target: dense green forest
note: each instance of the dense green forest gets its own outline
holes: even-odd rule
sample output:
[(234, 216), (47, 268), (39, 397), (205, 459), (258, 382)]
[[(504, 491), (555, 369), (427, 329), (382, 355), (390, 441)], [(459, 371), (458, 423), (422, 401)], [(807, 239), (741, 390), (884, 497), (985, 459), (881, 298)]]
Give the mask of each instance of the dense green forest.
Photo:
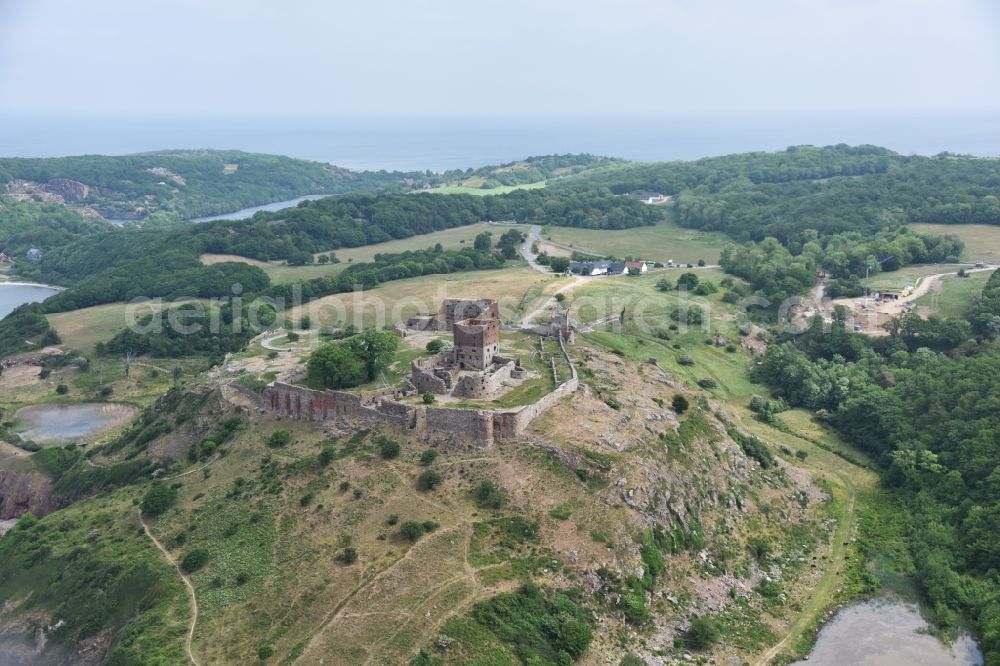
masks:
[[(912, 575), (933, 608), (935, 621), (947, 627), (966, 621), (977, 630), (988, 664), (1000, 660), (1000, 492), (1000, 355), (992, 341), (997, 332), (991, 329), (975, 340), (969, 322), (963, 320), (923, 319), (911, 314), (903, 317), (890, 327), (891, 336), (875, 338), (850, 333), (842, 323), (826, 328), (818, 318), (804, 334), (770, 345), (760, 365), (753, 370), (754, 378), (770, 385), (789, 405), (807, 407), (832, 423), (847, 440), (872, 454), (881, 466), (884, 484), (907, 511), (908, 540), (914, 570), (897, 572)], [(997, 317), (1000, 313), (996, 299), (987, 296), (975, 307), (976, 317)], [(989, 280), (994, 289), (1000, 284), (997, 272)]]
[(30, 202), (8, 202), (0, 204), (0, 250), (10, 255), (23, 256), (28, 249), (33, 247), (44, 248), (70, 245), (85, 236), (108, 230), (109, 226), (106, 222), (84, 218), (74, 211), (58, 204), (41, 204)]
[(397, 172), (356, 172), (320, 163), (279, 156), (230, 151), (166, 151), (123, 156), (87, 156), (48, 158), (0, 158), (0, 185), (16, 180), (26, 180), (45, 185), (45, 191), (62, 196), (69, 204), (92, 207), (107, 219), (143, 219), (156, 211), (174, 213), (178, 219), (228, 212), (247, 207), (309, 194), (335, 194), (357, 191), (402, 191), (427, 182), (427, 177), (420, 173), (408, 174)]
[(558, 155), (534, 157), (502, 165), (443, 172), (355, 171), (322, 163), (272, 155), (216, 150), (181, 150), (114, 156), (91, 155), (53, 158), (0, 158), (0, 186), (7, 186), (14, 181), (31, 181), (22, 193), (39, 201), (46, 196), (60, 196), (70, 207), (91, 208), (107, 219), (176, 221), (232, 211), (309, 194), (381, 193), (404, 192), (476, 178), (482, 181), (481, 187), (524, 184), (575, 174), (616, 160), (588, 155)]
[[(205, 252), (237, 254), (263, 260), (283, 260), (295, 264), (312, 263), (314, 252), (366, 245), (494, 219), (560, 221), (571, 226), (594, 226), (655, 224), (662, 212), (628, 199), (604, 194), (568, 197), (534, 190), (489, 197), (462, 195), (346, 195), (305, 202), (293, 209), (276, 213), (260, 213), (248, 220), (95, 233), (47, 250), (39, 263), (22, 263), (18, 269), (27, 277), (72, 287), (45, 302), (47, 312), (63, 311), (142, 296), (171, 298), (180, 295), (205, 297), (230, 295), (231, 285), (240, 282), (249, 293), (260, 293), (266, 286), (267, 277), (260, 269), (236, 262), (203, 267), (198, 257)], [(400, 277), (496, 266), (493, 254), (472, 251), (426, 254), (379, 255), (374, 262), (351, 266), (335, 280), (328, 280), (324, 292), (348, 291), (354, 283), (369, 286)], [(500, 249), (508, 259), (514, 253)]]

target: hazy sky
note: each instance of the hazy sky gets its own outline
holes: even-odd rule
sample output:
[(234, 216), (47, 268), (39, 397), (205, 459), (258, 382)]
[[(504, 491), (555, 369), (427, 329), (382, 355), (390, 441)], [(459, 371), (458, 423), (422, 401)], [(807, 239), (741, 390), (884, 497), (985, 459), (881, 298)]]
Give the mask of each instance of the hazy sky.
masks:
[(752, 111), (978, 111), (1000, 108), (1000, 2), (989, 0), (513, 0), (486, 3), (461, 0), (0, 0), (0, 113), (35, 113), (244, 115), (425, 114), (722, 114)]

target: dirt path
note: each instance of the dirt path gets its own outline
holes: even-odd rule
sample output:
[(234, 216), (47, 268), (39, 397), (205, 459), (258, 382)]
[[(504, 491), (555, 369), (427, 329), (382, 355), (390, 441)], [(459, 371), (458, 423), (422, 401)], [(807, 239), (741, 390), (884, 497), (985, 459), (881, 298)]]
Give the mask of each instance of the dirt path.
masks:
[(540, 315), (547, 309), (555, 306), (557, 302), (555, 298), (555, 294), (567, 293), (585, 282), (588, 278), (581, 276), (575, 276), (567, 281), (548, 297), (543, 300), (539, 305), (523, 317), (521, 324), (522, 328), (530, 326), (536, 318)]
[(165, 558), (175, 569), (186, 587), (190, 597), (192, 612), (190, 623), (185, 643), (185, 650), (190, 662), (196, 666), (200, 666), (192, 651), (193, 636), (198, 618), (198, 605), (195, 590), (187, 575), (183, 573), (178, 563), (154, 536), (144, 520), (140, 510), (139, 515), (139, 520), (146, 535)]

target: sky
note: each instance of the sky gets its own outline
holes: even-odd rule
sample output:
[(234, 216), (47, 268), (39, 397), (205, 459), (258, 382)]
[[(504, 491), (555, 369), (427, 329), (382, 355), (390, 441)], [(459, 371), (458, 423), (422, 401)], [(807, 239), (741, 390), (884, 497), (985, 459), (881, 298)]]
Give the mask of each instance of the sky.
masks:
[(0, 114), (161, 115), (209, 116), (713, 114), (852, 111), (896, 113), (978, 112), (1000, 108), (1000, 2), (983, 0), (515, 0), (488, 3), (444, 0), (28, 0), (0, 0)]

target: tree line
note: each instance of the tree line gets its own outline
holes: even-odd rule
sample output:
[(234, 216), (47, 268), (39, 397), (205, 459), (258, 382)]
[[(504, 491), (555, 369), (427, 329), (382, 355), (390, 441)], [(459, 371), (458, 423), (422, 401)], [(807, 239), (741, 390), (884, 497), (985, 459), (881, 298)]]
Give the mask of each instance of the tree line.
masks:
[[(829, 421), (847, 441), (872, 454), (880, 468), (883, 484), (905, 510), (906, 537), (914, 569), (913, 577), (931, 605), (935, 622), (948, 628), (966, 622), (975, 629), (989, 664), (1000, 660), (1000, 438), (1000, 355), (992, 341), (998, 332), (991, 328), (977, 337), (972, 325), (963, 319), (922, 318), (909, 314), (891, 325), (889, 336), (877, 338), (851, 334), (840, 321), (826, 328), (818, 318), (806, 333), (771, 344), (752, 377), (771, 386), (775, 394), (789, 405), (806, 407)], [(1000, 312), (991, 296), (977, 303), (974, 312), (995, 316)]]

